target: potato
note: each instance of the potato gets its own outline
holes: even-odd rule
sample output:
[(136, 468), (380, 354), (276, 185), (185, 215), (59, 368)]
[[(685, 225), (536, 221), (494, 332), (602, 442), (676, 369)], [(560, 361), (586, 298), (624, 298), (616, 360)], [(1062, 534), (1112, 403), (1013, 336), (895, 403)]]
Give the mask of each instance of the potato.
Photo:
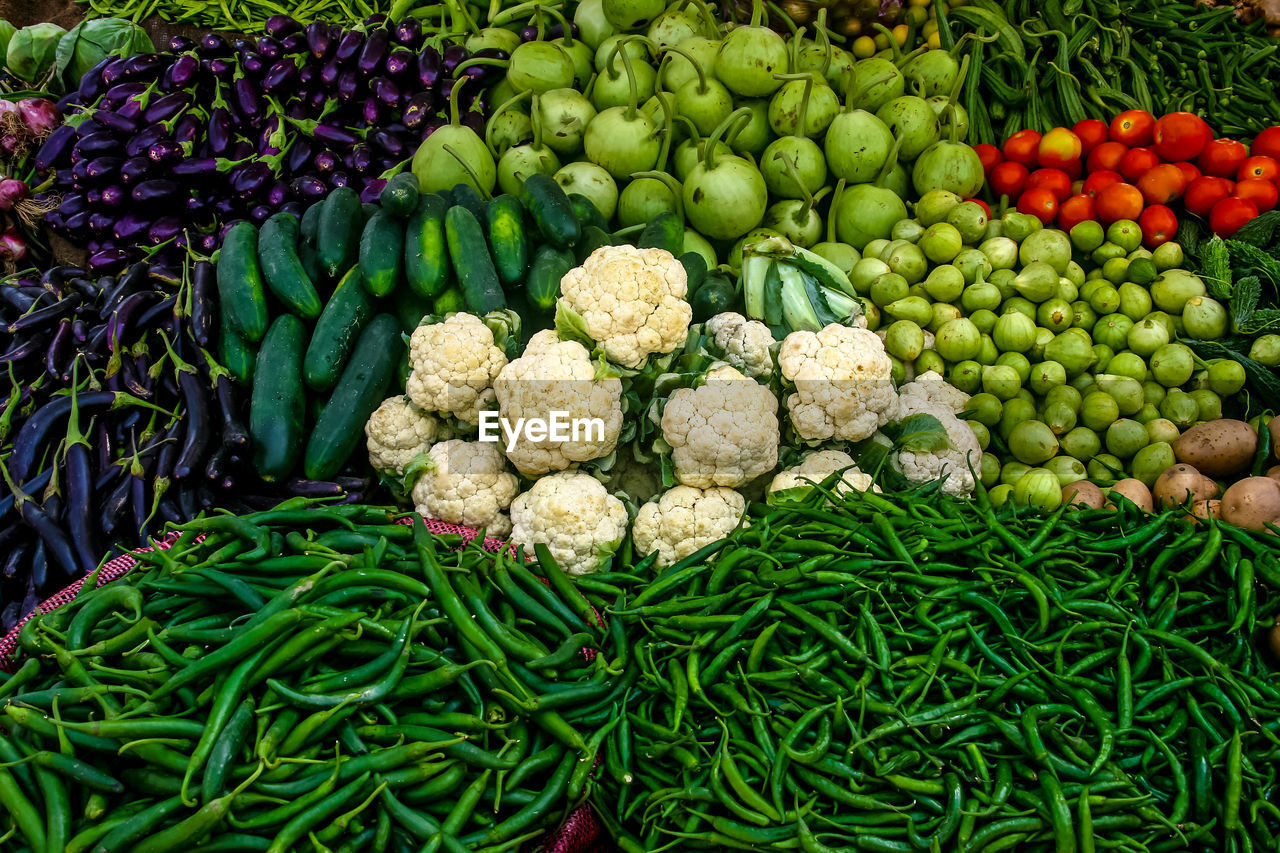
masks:
[(1265, 531), (1267, 523), (1280, 524), (1280, 483), (1268, 477), (1250, 477), (1239, 481), (1228, 488), (1222, 499), (1222, 518), (1233, 525), (1252, 530)]
[(1101, 508), (1104, 503), (1104, 496), (1102, 491), (1097, 485), (1086, 480), (1080, 480), (1068, 484), (1062, 488), (1062, 499), (1064, 503), (1085, 508)]
[(1107, 494), (1119, 494), (1131, 501), (1144, 511), (1150, 513), (1154, 508), (1154, 502), (1151, 492), (1142, 481), (1130, 478), (1118, 481), (1107, 490)]
[(1280, 465), (1271, 467), (1264, 475), (1279, 482), (1280, 482)]
[(1271, 434), (1271, 439), (1273, 456), (1276, 461), (1280, 462), (1280, 416), (1273, 416), (1269, 421), (1268, 428)]
[(1249, 467), (1257, 450), (1258, 436), (1253, 427), (1241, 420), (1221, 419), (1196, 425), (1182, 434), (1172, 445), (1178, 462), (1189, 464), (1208, 477), (1219, 478), (1239, 473)]
[(1189, 498), (1194, 502), (1201, 502), (1217, 496), (1219, 490), (1216, 482), (1202, 474), (1193, 466), (1183, 463), (1168, 467), (1154, 482), (1153, 495), (1158, 506), (1166, 507), (1184, 504)]
[(1194, 523), (1211, 518), (1217, 519), (1221, 519), (1221, 500), (1213, 499), (1209, 500), (1200, 500), (1195, 502), (1192, 507), (1192, 514), (1185, 517), (1187, 521)]

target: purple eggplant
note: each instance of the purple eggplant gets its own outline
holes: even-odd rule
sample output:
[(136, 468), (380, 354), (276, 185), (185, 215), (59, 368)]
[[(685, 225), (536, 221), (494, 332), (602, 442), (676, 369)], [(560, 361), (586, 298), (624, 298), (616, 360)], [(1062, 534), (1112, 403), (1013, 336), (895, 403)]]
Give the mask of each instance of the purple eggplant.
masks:
[(370, 31), (358, 58), (357, 67), (360, 73), (366, 76), (376, 74), (382, 67), (388, 53), (390, 41), (390, 32), (383, 27)]
[(141, 156), (132, 158), (124, 163), (119, 170), (119, 180), (121, 184), (132, 186), (145, 181), (155, 168), (156, 164), (147, 157)]
[(77, 137), (75, 128), (64, 124), (55, 129), (44, 142), (35, 156), (34, 163), (36, 169), (42, 172), (48, 171), (55, 163), (69, 156)]
[(271, 177), (271, 170), (268, 164), (261, 162), (254, 162), (245, 164), (232, 171), (230, 185), (234, 193), (242, 198), (249, 198), (261, 191)]
[(305, 176), (294, 179), (290, 184), (290, 190), (296, 197), (307, 199), (322, 199), (327, 192), (324, 182), (315, 177)]
[(444, 69), (448, 74), (452, 75), (454, 71), (460, 64), (468, 59), (470, 55), (464, 46), (456, 44), (451, 44), (444, 50), (442, 59)]
[(263, 75), (269, 66), (270, 61), (258, 53), (250, 51), (245, 54), (241, 57), (240, 64), (241, 68), (246, 75), (254, 77), (259, 77)]
[(115, 58), (107, 57), (96, 64), (82, 76), (76, 91), (78, 101), (83, 104), (90, 104), (104, 91), (104, 84), (102, 79), (103, 71)]
[(194, 40), (184, 36), (172, 36), (169, 42), (169, 51), (175, 53), (186, 53), (195, 49), (198, 45)]
[(82, 157), (89, 158), (119, 152), (121, 147), (119, 139), (113, 134), (106, 132), (102, 132), (79, 139), (73, 147), (73, 151)]
[(231, 60), (222, 58), (214, 58), (216, 59), (206, 60), (207, 64), (205, 67), (210, 75), (220, 80), (229, 80), (233, 75), (237, 67), (235, 62)]
[(215, 298), (216, 277), (213, 265), (208, 261), (200, 261), (195, 264), (192, 275), (190, 326), (193, 338), (202, 347), (208, 347), (213, 338), (214, 325), (217, 311), (213, 302)]
[(90, 118), (83, 121), (75, 128), (75, 135), (80, 138), (106, 130), (106, 127)]
[(298, 67), (294, 59), (286, 57), (278, 60), (269, 68), (263, 77), (261, 85), (264, 91), (273, 93), (284, 90), (295, 82), (298, 75)]
[(248, 118), (258, 116), (262, 111), (262, 105), (252, 82), (242, 77), (233, 82), (233, 93), (236, 106), (241, 116)]
[(410, 48), (417, 48), (421, 43), (423, 36), (421, 23), (418, 19), (411, 16), (404, 16), (396, 26), (393, 36), (394, 41), (398, 44)]
[(180, 144), (172, 140), (161, 140), (152, 144), (148, 149), (147, 155), (152, 161), (162, 165), (171, 165), (182, 160), (185, 152)]
[(159, 53), (141, 53), (129, 57), (124, 60), (123, 71), (124, 79), (144, 81), (149, 81), (157, 79), (162, 70), (169, 65), (169, 57)]
[(265, 222), (273, 213), (272, 208), (264, 204), (260, 204), (252, 207), (249, 212), (250, 218), (253, 222), (260, 223)]
[(231, 144), (233, 136), (232, 120), (226, 108), (218, 106), (212, 110), (208, 124), (208, 136), (210, 152), (215, 155), (220, 156), (226, 153)]
[(182, 191), (180, 185), (174, 181), (160, 178), (146, 180), (134, 186), (131, 195), (134, 202), (141, 204), (172, 201), (178, 198)]
[(318, 124), (311, 135), (316, 141), (331, 147), (339, 149), (350, 149), (361, 141), (357, 134), (345, 129), (323, 124)]
[(175, 86), (173, 82), (173, 67), (170, 66), (162, 72), (159, 83), (159, 89), (166, 93), (171, 93), (180, 87)]
[(197, 242), (197, 248), (206, 253), (211, 252), (219, 245), (219, 240), (217, 234), (205, 234), (200, 236)]
[(336, 89), (337, 100), (348, 103), (356, 99), (360, 93), (362, 87), (360, 79), (354, 70), (344, 70), (339, 77)]
[(151, 145), (169, 136), (167, 128), (160, 123), (143, 129), (126, 143), (124, 153), (126, 157), (133, 157), (144, 156)]
[(156, 220), (148, 231), (148, 239), (152, 245), (159, 245), (175, 238), (181, 234), (183, 229), (181, 221), (177, 217), (167, 216)]
[(483, 111), (479, 110), (468, 110), (462, 117), (461, 123), (465, 126), (473, 130), (479, 137), (483, 138), (486, 123)]
[(316, 154), (314, 158), (314, 166), (316, 170), (322, 173), (332, 173), (338, 166), (340, 159), (336, 153), (327, 149)]
[(371, 140), (376, 147), (386, 154), (398, 160), (408, 155), (404, 142), (397, 136), (386, 130), (376, 130), (371, 135)]
[(228, 159), (235, 160), (244, 160), (251, 157), (256, 153), (253, 144), (246, 140), (237, 140), (230, 150), (228, 155)]
[(304, 90), (309, 89), (314, 86), (319, 82), (319, 66), (312, 63), (307, 63), (299, 68), (297, 78), (299, 86)]
[(245, 37), (236, 37), (230, 43), (231, 50), (238, 54), (242, 55), (247, 52), (253, 50), (254, 42)]
[(129, 99), (146, 91), (146, 85), (138, 82), (124, 82), (111, 87), (103, 97), (101, 107), (107, 110), (119, 110)]
[(116, 272), (123, 268), (129, 261), (129, 253), (122, 249), (114, 248), (100, 250), (88, 258), (88, 268), (94, 272), (107, 273)]
[(101, 204), (106, 207), (115, 208), (121, 207), (129, 198), (129, 192), (126, 187), (118, 184), (114, 184), (103, 188), (101, 195)]
[(361, 116), (365, 124), (371, 127), (375, 127), (381, 124), (385, 120), (386, 114), (386, 105), (376, 97), (370, 96), (364, 100), (361, 110)]
[(278, 207), (286, 201), (289, 195), (289, 184), (283, 181), (275, 181), (268, 190), (266, 196), (267, 203), (273, 207)]
[(368, 145), (361, 144), (352, 149), (349, 156), (348, 166), (357, 173), (364, 174), (370, 171), (373, 165), (373, 153)]
[(305, 30), (308, 48), (312, 56), (317, 59), (325, 59), (334, 50), (335, 38), (332, 28), (324, 22), (316, 21), (307, 25)]
[(176, 58), (172, 67), (172, 82), (178, 89), (185, 89), (195, 84), (199, 80), (200, 62), (195, 56), (188, 54)]
[(328, 180), (329, 186), (333, 188), (347, 186), (349, 185), (350, 179), (347, 173), (342, 171), (336, 171), (330, 175)]
[(65, 217), (73, 215), (87, 209), (87, 204), (85, 197), (79, 194), (68, 194), (62, 198), (62, 201), (56, 210)]
[(365, 36), (359, 30), (352, 29), (345, 32), (338, 42), (335, 52), (335, 56), (338, 61), (344, 64), (356, 59), (364, 46)]
[(284, 55), (283, 48), (279, 40), (269, 36), (263, 36), (258, 39), (256, 43), (257, 52), (269, 61), (275, 61), (280, 59)]
[(319, 114), (329, 105), (329, 97), (327, 93), (321, 90), (313, 92), (307, 97), (306, 106), (315, 114)]
[(400, 79), (412, 74), (415, 64), (415, 58), (412, 51), (400, 47), (391, 51), (387, 56), (384, 66), (385, 72), (392, 78)]
[(144, 121), (150, 123), (167, 121), (180, 113), (192, 104), (192, 96), (187, 92), (176, 92), (175, 93), (151, 100), (143, 114)]
[(121, 167), (126, 163), (124, 158), (116, 156), (105, 156), (96, 158), (88, 163), (85, 172), (86, 179), (99, 183), (115, 180), (120, 174)]
[(101, 81), (104, 87), (108, 88), (127, 79), (125, 75), (125, 65), (127, 58), (122, 56), (111, 59), (106, 65), (101, 73)]
[(379, 178), (368, 182), (362, 190), (360, 196), (361, 202), (367, 204), (374, 204), (378, 202), (382, 189), (386, 186), (387, 180)]
[(297, 32), (284, 37), (281, 41), (282, 51), (284, 55), (300, 55), (305, 53), (307, 48), (307, 39), (305, 34), (301, 32)]
[(171, 172), (174, 176), (199, 178), (212, 177), (218, 173), (219, 158), (207, 157), (205, 158), (187, 158), (173, 165)]
[(399, 106), (400, 100), (400, 90), (390, 79), (383, 77), (375, 77), (370, 82), (370, 89), (373, 95), (389, 107), (394, 108)]
[(292, 18), (286, 15), (273, 15), (264, 22), (264, 32), (273, 37), (279, 38), (302, 31), (302, 25)]
[(539, 30), (537, 26), (531, 25), (527, 25), (521, 29), (519, 34), (522, 42), (530, 42), (538, 40)]
[(109, 213), (101, 212), (95, 212), (90, 215), (88, 223), (88, 228), (92, 233), (99, 234), (108, 233), (113, 226), (115, 221), (115, 217)]
[(321, 68), (319, 78), (321, 85), (328, 89), (334, 88), (340, 78), (342, 71), (342, 67), (336, 59), (332, 59), (325, 63)]
[(417, 72), (420, 85), (425, 89), (430, 90), (435, 88), (442, 75), (443, 60), (441, 54), (435, 47), (428, 45), (422, 49), (418, 56)]
[(287, 171), (291, 173), (298, 173), (306, 169), (312, 158), (314, 150), (310, 142), (301, 138), (297, 138), (290, 147), (285, 163)]
[(434, 115), (436, 111), (436, 97), (433, 90), (429, 89), (418, 93), (410, 99), (403, 112), (403, 122), (406, 127), (411, 130), (417, 129), (423, 122)]
[(175, 142), (182, 143), (194, 143), (199, 140), (201, 131), (203, 127), (203, 119), (197, 114), (193, 112), (182, 116), (175, 126), (173, 136)]
[(138, 122), (136, 118), (132, 118), (120, 112), (98, 112), (95, 117), (96, 121), (103, 127), (121, 133), (132, 134), (138, 131)]
[(300, 219), (306, 210), (306, 205), (299, 201), (293, 199), (280, 206), (279, 212), (288, 213)]

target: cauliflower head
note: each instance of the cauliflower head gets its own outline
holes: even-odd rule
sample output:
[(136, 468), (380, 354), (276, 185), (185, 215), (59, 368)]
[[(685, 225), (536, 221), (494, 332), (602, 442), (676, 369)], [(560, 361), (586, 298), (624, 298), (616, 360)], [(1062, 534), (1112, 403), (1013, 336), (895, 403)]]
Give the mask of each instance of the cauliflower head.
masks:
[(768, 377), (775, 370), (771, 348), (775, 342), (773, 335), (765, 324), (745, 317), (735, 312), (724, 312), (711, 317), (706, 323), (706, 330), (712, 337), (712, 343), (716, 353), (728, 363), (746, 375), (753, 378)]
[(562, 278), (558, 310), (567, 309), (581, 318), (585, 333), (601, 347), (609, 360), (628, 368), (640, 368), (651, 354), (671, 352), (685, 341), (693, 312), (687, 300), (687, 276), (682, 264), (670, 253), (658, 248), (642, 249), (631, 246), (606, 246), (594, 251), (582, 265), (571, 270)]
[(458, 439), (451, 439), (435, 444), (428, 453), (431, 463), (412, 489), (412, 499), (418, 514), (448, 522), (486, 530), (489, 536), (502, 537), (511, 531), (511, 521), (504, 513), (519, 491), (518, 479), (507, 468), (505, 459), (499, 447), (492, 443), (470, 442)]
[(407, 394), (414, 403), (424, 410), (448, 414), (472, 425), (479, 424), (479, 411), (493, 408), (494, 398), (492, 383), (507, 362), (506, 354), (496, 345), (493, 333), (478, 316), (457, 312), (441, 322), (418, 326), (410, 337), (410, 375), (406, 385)]
[(797, 434), (806, 441), (844, 440), (859, 441), (872, 436), (881, 426), (896, 419), (898, 411), (898, 397), (891, 378), (892, 363), (875, 332), (833, 323), (817, 332), (799, 331), (790, 333), (783, 342), (778, 355), (778, 361), (783, 377), (794, 384), (796, 391), (787, 397), (787, 407)]
[(726, 537), (737, 527), (745, 512), (746, 499), (733, 489), (718, 487), (702, 489), (681, 485), (664, 492), (656, 501), (649, 501), (640, 508), (632, 529), (634, 543), (639, 553), (646, 555), (657, 551), (657, 566), (670, 565), (711, 543)]
[(371, 465), (377, 470), (402, 475), (406, 466), (417, 456), (428, 451), (435, 442), (452, 438), (452, 430), (437, 416), (418, 407), (406, 395), (387, 398), (373, 413), (364, 428)]
[(671, 457), (676, 478), (681, 484), (698, 488), (724, 487), (735, 488), (773, 469), (777, 464), (780, 435), (777, 399), (771, 391), (730, 366), (721, 364), (708, 371), (704, 385), (676, 390), (665, 405), (661, 419), (662, 437), (672, 448)]
[(835, 483), (833, 490), (836, 494), (844, 494), (851, 490), (881, 492), (879, 486), (875, 485), (870, 475), (860, 470), (851, 456), (843, 451), (827, 450), (807, 454), (800, 464), (783, 470), (774, 477), (768, 488), (768, 493), (818, 484), (837, 471), (845, 471)]
[(614, 552), (625, 536), (628, 524), (628, 515), (623, 503), (608, 492), (603, 484), (584, 471), (562, 471), (536, 480), (530, 489), (516, 497), (510, 508), (512, 527), (510, 541), (531, 553), (536, 544), (545, 544), (560, 566), (570, 575), (584, 575), (598, 571), (604, 560)]
[(929, 401), (941, 403), (949, 407), (957, 415), (968, 406), (970, 395), (951, 385), (936, 371), (928, 371), (917, 376), (910, 382), (898, 388), (901, 405), (907, 407), (917, 404), (913, 401)]
[(614, 451), (622, 428), (622, 382), (616, 378), (596, 378), (596, 368), (587, 349), (577, 342), (559, 340), (554, 331), (544, 329), (533, 336), (522, 356), (504, 365), (494, 383), (499, 413), (505, 424), (517, 425), (520, 418), (549, 420), (551, 412), (564, 412), (567, 419), (599, 418), (604, 423), (603, 436), (598, 430), (581, 429), (577, 440), (551, 440), (534, 441), (519, 433), (507, 456), (522, 475), (532, 477), (568, 468), (573, 464), (606, 456)]
[(891, 461), (895, 469), (912, 485), (928, 483), (946, 477), (941, 490), (943, 494), (960, 497), (970, 497), (975, 486), (974, 472), (980, 470), (982, 453), (978, 439), (969, 425), (957, 417), (955, 411), (947, 403), (912, 395), (902, 400), (902, 417), (923, 413), (935, 416), (946, 431), (951, 447), (935, 452), (919, 452), (902, 450), (894, 454)]

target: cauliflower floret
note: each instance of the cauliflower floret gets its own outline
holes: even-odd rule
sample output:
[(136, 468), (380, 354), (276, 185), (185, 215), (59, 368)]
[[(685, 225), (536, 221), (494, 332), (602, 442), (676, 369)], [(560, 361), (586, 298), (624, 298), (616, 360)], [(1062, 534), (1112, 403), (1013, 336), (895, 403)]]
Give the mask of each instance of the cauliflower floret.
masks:
[[(545, 330), (533, 335), (523, 355), (504, 366), (494, 383), (500, 418), (515, 429), (521, 418), (549, 421), (552, 412), (562, 413), (572, 424), (582, 419), (597, 418), (604, 422), (603, 434), (597, 429), (581, 429), (576, 440), (556, 441), (551, 440), (533, 441), (521, 433), (507, 456), (523, 476), (532, 477), (568, 468), (573, 464), (606, 456), (614, 451), (622, 428), (621, 381), (616, 378), (595, 378), (596, 368), (587, 349), (577, 342), (559, 340), (553, 332)], [(509, 437), (504, 437), (504, 449)]]
[(386, 399), (371, 416), (365, 426), (370, 463), (377, 470), (403, 474), (405, 467), (417, 456), (428, 451), (435, 442), (448, 439), (453, 435), (446, 423), (433, 414), (418, 407), (406, 395)]
[(899, 388), (899, 394), (902, 405), (907, 406), (909, 400), (931, 401), (944, 404), (957, 414), (965, 410), (970, 400), (969, 395), (946, 382), (942, 376), (935, 371), (927, 371)]
[(658, 551), (658, 567), (672, 564), (711, 543), (727, 537), (738, 525), (746, 509), (745, 497), (732, 489), (716, 487), (705, 490), (681, 485), (668, 490), (655, 501), (648, 502), (640, 508), (633, 526), (633, 540), (639, 553), (645, 555)]
[(641, 368), (650, 354), (671, 352), (684, 341), (693, 315), (687, 300), (687, 273), (672, 253), (657, 248), (641, 249), (630, 246), (606, 246), (594, 251), (581, 266), (570, 270), (562, 279), (558, 310), (568, 309), (581, 318), (586, 334), (602, 347), (607, 359), (628, 368)]
[(839, 440), (860, 441), (871, 436), (883, 425), (896, 419), (899, 401), (891, 377), (892, 363), (876, 333), (832, 323), (818, 332), (799, 331), (788, 334), (779, 351), (778, 362), (784, 378), (794, 383), (797, 391), (787, 398), (787, 407), (797, 434), (803, 439), (811, 441)]
[(662, 437), (671, 447), (676, 479), (684, 485), (702, 489), (717, 486), (735, 488), (773, 469), (777, 464), (780, 435), (777, 413), (778, 400), (770, 390), (747, 377), (731, 366), (720, 364), (707, 373), (706, 383), (696, 388), (683, 388), (674, 392), (666, 404), (661, 419)]
[(774, 364), (770, 349), (776, 341), (767, 326), (759, 321), (749, 320), (742, 315), (734, 312), (725, 312), (711, 317), (706, 323), (706, 331), (711, 334), (714, 348), (725, 361), (748, 376), (754, 378), (767, 377), (773, 372)]
[(936, 452), (918, 452), (903, 450), (894, 454), (891, 461), (895, 468), (912, 484), (923, 484), (937, 480), (945, 475), (946, 479), (941, 490), (944, 495), (970, 497), (975, 486), (974, 472), (981, 468), (982, 451), (976, 435), (968, 424), (956, 417), (951, 405), (917, 395), (902, 399), (902, 417), (923, 413), (932, 415), (937, 418), (946, 432), (951, 446)]
[(799, 465), (785, 469), (774, 477), (768, 489), (769, 493), (819, 484), (836, 471), (844, 471), (831, 490), (837, 495), (846, 493), (850, 490), (881, 492), (879, 486), (875, 485), (870, 475), (860, 470), (851, 456), (843, 451), (827, 450), (807, 454)]
[(506, 354), (496, 345), (493, 333), (478, 316), (458, 312), (441, 322), (419, 326), (411, 335), (409, 356), (412, 370), (406, 385), (408, 395), (414, 403), (424, 410), (450, 414), (469, 424), (478, 425), (480, 410), (493, 409), (494, 395), (492, 383), (507, 362)]
[(584, 471), (562, 471), (536, 480), (530, 490), (519, 495), (511, 504), (510, 513), (513, 527), (510, 540), (531, 555), (536, 544), (545, 544), (562, 569), (570, 575), (583, 575), (598, 571), (604, 560), (614, 552), (625, 536), (628, 523), (627, 512), (622, 502), (608, 492), (603, 484)]
[(503, 537), (511, 530), (511, 520), (503, 514), (519, 491), (518, 479), (506, 468), (506, 461), (498, 447), (494, 444), (451, 439), (434, 445), (428, 453), (431, 463), (412, 489), (412, 499), (419, 514), (451, 523), (486, 530), (489, 536)]

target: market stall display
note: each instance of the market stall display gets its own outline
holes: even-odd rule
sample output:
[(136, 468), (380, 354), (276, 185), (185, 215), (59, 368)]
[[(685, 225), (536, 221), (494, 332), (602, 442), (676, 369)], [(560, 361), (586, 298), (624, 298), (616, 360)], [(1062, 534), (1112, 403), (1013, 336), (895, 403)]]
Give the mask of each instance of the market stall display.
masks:
[(1280, 76), (1280, 53), (1265, 15), (1246, 4), (925, 0), (873, 4), (611, 0), (276, 4), (98, 1), (0, 29), (0, 374), (0, 848), (17, 850), (522, 851), (761, 849), (898, 851), (1272, 850), (1280, 837), (1274, 764), (1280, 680), (1280, 105), (1261, 82)]

